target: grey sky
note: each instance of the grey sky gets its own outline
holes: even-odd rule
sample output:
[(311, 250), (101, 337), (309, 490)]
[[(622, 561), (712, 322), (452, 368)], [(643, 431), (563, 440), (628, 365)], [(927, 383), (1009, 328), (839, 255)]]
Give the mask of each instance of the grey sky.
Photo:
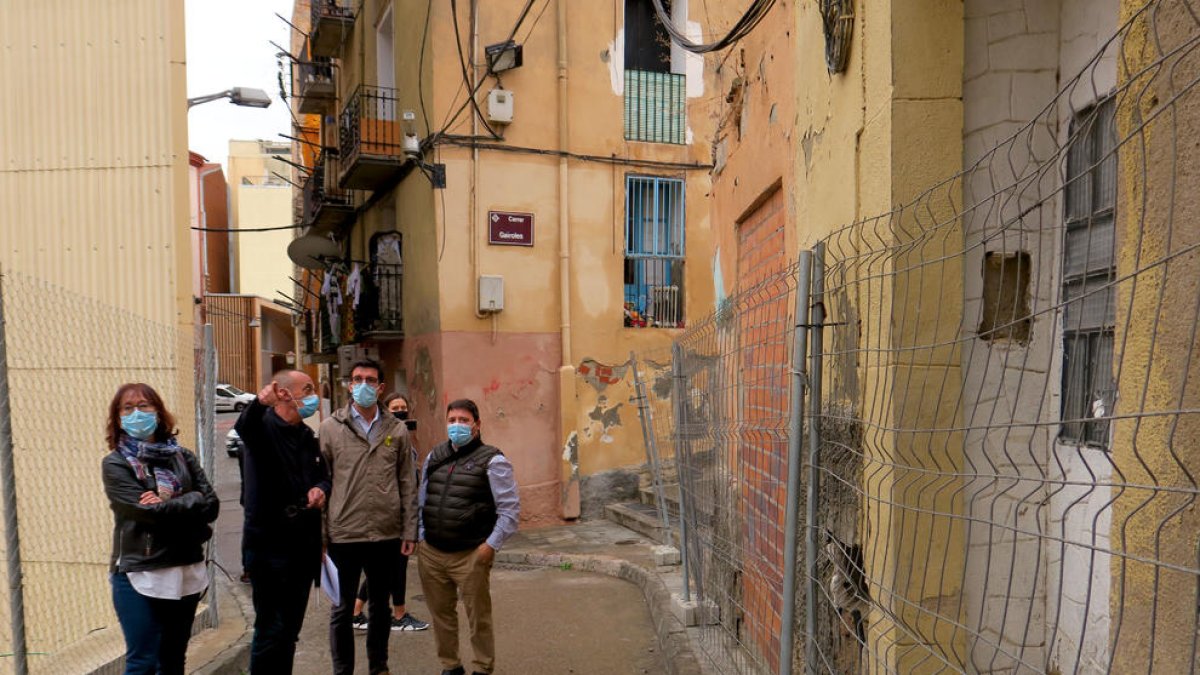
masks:
[(275, 16), (276, 12), (290, 20), (293, 0), (186, 0), (187, 93), (189, 97), (219, 92), (235, 86), (248, 86), (265, 90), (273, 100), (271, 107), (264, 110), (233, 106), (226, 99), (196, 106), (189, 112), (189, 147), (212, 161), (225, 163), (230, 139), (257, 139), (280, 140), (279, 133), (289, 133), (290, 119), (284, 103), (279, 99), (278, 70), (275, 55), (277, 51), (268, 40), (288, 48), (290, 27)]

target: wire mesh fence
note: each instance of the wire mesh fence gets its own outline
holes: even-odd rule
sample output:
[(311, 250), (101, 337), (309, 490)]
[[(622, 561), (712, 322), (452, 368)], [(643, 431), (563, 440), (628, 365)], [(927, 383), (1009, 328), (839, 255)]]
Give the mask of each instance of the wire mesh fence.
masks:
[(647, 397), (653, 424), (653, 439), (666, 475), (661, 479), (672, 517), (680, 518), (692, 589), (709, 619), (697, 628), (697, 644), (710, 660), (739, 673), (778, 667), (780, 634), (783, 618), (786, 485), (786, 468), (791, 382), (790, 362), (794, 327), (793, 306), (799, 270), (794, 265), (768, 275), (757, 286), (731, 299), (722, 311), (683, 334), (674, 350), (643, 354)]
[[(29, 276), (6, 271), (0, 278), (0, 372), (8, 386), (0, 389), (0, 451), (10, 430), (11, 471), (0, 477), (14, 496), (15, 509), (5, 508), (6, 537), (0, 548), (9, 582), (0, 587), (0, 672), (18, 672), (26, 663), (31, 673), (87, 673), (117, 661), (124, 652), (124, 642), (112, 606), (109, 573), (113, 520), (100, 478), (100, 463), (107, 452), (105, 430), (110, 400), (123, 382), (144, 382), (156, 389), (177, 421), (180, 444), (199, 453), (203, 468), (212, 476), (213, 389), (216, 372), (212, 345), (189, 327), (160, 323)], [(195, 623), (197, 629), (216, 624), (215, 589), (211, 584)], [(15, 614), (12, 599), (24, 599)]]
[[(787, 346), (804, 319), (789, 313), (797, 284), (794, 268), (741, 292), (678, 339), (675, 357), (644, 355), (680, 376), (673, 387), (650, 393), (657, 443), (673, 447), (691, 589), (713, 612), (696, 630), (703, 656), (719, 672), (781, 672), (780, 618), (795, 610), (795, 658), (811, 672), (1196, 672), (1200, 606), (1200, 518), (1197, 513), (1200, 425), (1200, 368), (1194, 363), (1200, 316), (1200, 219), (1191, 182), (1200, 171), (1200, 103), (1193, 92), (1200, 77), (1200, 19), (1189, 2), (1162, 0), (1125, 13), (1126, 23), (1023, 126), (979, 151), (968, 149), (969, 167), (895, 210), (845, 226), (825, 239), (818, 251), (825, 265), (810, 303), (828, 315), (810, 357), (824, 381), (814, 413), (799, 421), (817, 433), (815, 480), (805, 480), (804, 495), (784, 494), (788, 443), (798, 431), (789, 412), (792, 390)], [(799, 558), (813, 565), (784, 566), (783, 502), (812, 493), (811, 508), (798, 524)], [(789, 575), (800, 578), (797, 603), (784, 608), (780, 589)]]

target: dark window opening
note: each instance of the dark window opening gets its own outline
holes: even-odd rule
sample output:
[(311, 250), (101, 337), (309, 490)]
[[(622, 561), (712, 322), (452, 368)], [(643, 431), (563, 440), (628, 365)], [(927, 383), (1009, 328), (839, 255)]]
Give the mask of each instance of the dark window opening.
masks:
[[(657, 16), (652, 0), (625, 0), (624, 66), (625, 70), (666, 73), (671, 72), (671, 38)], [(669, 14), (671, 9), (669, 0), (664, 0), (663, 4)]]
[(1114, 101), (1109, 99), (1078, 115), (1072, 122), (1067, 156), (1065, 202), (1065, 232), (1063, 248), (1061, 297), (1063, 325), (1062, 424), (1060, 439), (1081, 444), (1107, 446), (1111, 416), (1116, 398), (1116, 386), (1113, 374), (1115, 315), (1115, 249), (1116, 143)]

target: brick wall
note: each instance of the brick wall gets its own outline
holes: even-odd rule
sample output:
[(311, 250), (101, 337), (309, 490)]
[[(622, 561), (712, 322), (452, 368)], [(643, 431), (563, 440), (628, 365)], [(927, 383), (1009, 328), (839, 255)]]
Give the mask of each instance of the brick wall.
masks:
[[(789, 405), (786, 389), (790, 351), (785, 325), (789, 317), (788, 295), (775, 293), (772, 300), (765, 300), (739, 315), (739, 332), (742, 337), (739, 377), (743, 424), (738, 436), (737, 463), (741, 493), (739, 515), (743, 525), (745, 572), (743, 580), (744, 613), (749, 645), (758, 650), (764, 660), (777, 670), (781, 627), (783, 557), (787, 442), (777, 431), (788, 423)], [(738, 228), (738, 290), (749, 289), (778, 273), (787, 265), (784, 237), (785, 216), (783, 190), (775, 190)]]

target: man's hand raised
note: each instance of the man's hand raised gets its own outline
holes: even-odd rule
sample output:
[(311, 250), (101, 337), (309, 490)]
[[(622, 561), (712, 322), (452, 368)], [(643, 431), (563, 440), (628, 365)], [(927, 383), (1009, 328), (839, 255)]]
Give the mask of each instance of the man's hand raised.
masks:
[(279, 397), (277, 391), (277, 385), (274, 381), (266, 385), (258, 394), (258, 398), (259, 402), (268, 407), (274, 407), (279, 401)]

